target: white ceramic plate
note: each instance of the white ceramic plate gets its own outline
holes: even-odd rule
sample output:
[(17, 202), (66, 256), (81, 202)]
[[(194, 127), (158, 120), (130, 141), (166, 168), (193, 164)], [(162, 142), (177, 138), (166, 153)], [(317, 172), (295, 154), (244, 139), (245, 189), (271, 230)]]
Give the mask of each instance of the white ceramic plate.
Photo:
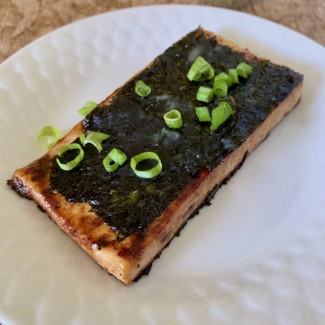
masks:
[[(60, 29), (43, 37), (20, 51), (0, 66), (0, 149), (1, 153), (0, 192), (0, 323), (9, 324), (284, 324), (321, 324), (325, 317), (325, 201), (323, 193), (325, 186), (325, 94), (325, 52), (323, 47), (296, 32), (257, 17), (218, 8), (190, 6), (154, 6), (117, 11), (89, 18)], [(80, 120), (76, 110), (89, 99), (100, 101), (176, 40), (200, 25), (234, 41), (258, 54), (295, 69), (305, 75), (305, 88), (303, 98), (296, 109), (279, 125), (269, 137), (247, 160), (245, 164), (232, 180), (217, 193), (212, 205), (203, 209), (199, 215), (188, 223), (180, 237), (175, 239), (154, 264), (150, 274), (128, 288), (106, 273), (31, 202), (19, 197), (5, 185), (15, 169), (24, 165), (44, 153), (43, 146), (36, 140), (38, 129), (47, 124), (53, 124), (66, 131)]]

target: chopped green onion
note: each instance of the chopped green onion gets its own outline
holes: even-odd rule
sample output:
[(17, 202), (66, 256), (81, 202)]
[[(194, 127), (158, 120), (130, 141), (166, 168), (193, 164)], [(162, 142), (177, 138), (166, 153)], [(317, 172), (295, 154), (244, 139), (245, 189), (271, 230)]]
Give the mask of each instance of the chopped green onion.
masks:
[[(158, 175), (159, 175), (162, 170), (162, 165), (161, 161), (159, 157), (156, 153), (152, 152), (143, 152), (131, 158), (131, 160), (130, 164), (132, 169), (138, 177), (145, 178), (152, 178)], [(157, 164), (153, 167), (147, 170), (139, 170), (137, 169), (137, 165), (141, 162), (142, 162), (148, 160), (155, 160)]]
[(229, 118), (233, 113), (233, 111), (229, 103), (225, 102), (221, 102), (217, 107), (212, 110), (212, 120), (210, 130), (213, 131), (215, 130)]
[(136, 82), (135, 87), (135, 92), (141, 97), (146, 97), (151, 93), (151, 89), (150, 86), (146, 85), (142, 80), (140, 80)]
[(61, 135), (61, 131), (57, 128), (52, 126), (44, 126), (40, 131), (37, 138), (44, 142), (48, 150), (52, 148), (58, 141)]
[(81, 147), (78, 143), (73, 143), (64, 146), (59, 149), (57, 153), (57, 156), (62, 156), (66, 151), (73, 150), (79, 150), (79, 152), (77, 156), (72, 160), (66, 163), (61, 163), (59, 159), (57, 158), (56, 157), (56, 161), (59, 166), (62, 170), (69, 171), (76, 167), (82, 160), (84, 156), (84, 152)]
[(102, 147), (101, 142), (111, 137), (110, 136), (104, 133), (98, 132), (89, 132), (86, 136), (83, 143), (85, 146), (88, 142), (89, 143), (93, 145), (97, 148), (98, 152), (100, 152), (102, 151)]
[(176, 129), (181, 128), (183, 125), (181, 114), (178, 110), (172, 110), (168, 112), (163, 115), (166, 124), (169, 128)]
[(113, 148), (108, 155), (117, 163), (120, 165), (123, 165), (127, 159), (127, 157), (125, 153), (118, 149), (114, 148)]
[(195, 61), (194, 61), (187, 74), (187, 78), (191, 81), (200, 81), (209, 80), (213, 78), (214, 76), (214, 70), (212, 66), (202, 57), (198, 56)]
[(85, 116), (89, 114), (93, 109), (97, 107), (98, 104), (96, 102), (92, 101), (88, 101), (85, 105), (78, 110), (78, 112), (80, 115)]
[(213, 88), (213, 92), (219, 97), (223, 97), (227, 95), (228, 91), (228, 86), (226, 81), (221, 79), (214, 79)]
[(228, 87), (230, 87), (232, 83), (231, 77), (224, 72), (223, 72), (219, 73), (219, 74), (215, 76), (214, 81), (217, 80), (222, 80), (226, 82)]
[(200, 86), (197, 92), (196, 97), (197, 100), (208, 103), (209, 102), (212, 100), (213, 96), (213, 89), (208, 87)]
[(238, 74), (236, 69), (228, 69), (228, 74), (231, 79), (232, 83), (239, 83)]
[(205, 105), (204, 107), (195, 107), (196, 113), (197, 116), (200, 122), (209, 122), (211, 121), (211, 117), (208, 109)]
[(106, 170), (106, 171), (110, 172), (114, 172), (120, 165), (113, 160), (112, 158), (107, 155), (104, 159), (103, 161), (103, 165)]
[(239, 64), (238, 64), (236, 68), (238, 75), (242, 77), (247, 78), (251, 73), (253, 69), (252, 66), (249, 65), (243, 62)]
[(124, 164), (127, 159), (127, 158), (126, 154), (119, 150), (120, 149), (113, 148), (105, 158), (104, 157), (103, 164), (105, 169), (109, 172), (113, 172), (119, 167)]

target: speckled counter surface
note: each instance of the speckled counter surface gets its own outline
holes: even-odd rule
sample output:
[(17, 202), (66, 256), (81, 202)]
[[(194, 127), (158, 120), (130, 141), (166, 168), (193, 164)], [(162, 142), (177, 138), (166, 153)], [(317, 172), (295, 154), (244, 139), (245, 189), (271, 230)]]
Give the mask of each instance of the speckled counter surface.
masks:
[(167, 4), (171, 3), (180, 4), (195, 4), (213, 6), (231, 9), (253, 14), (281, 24), (291, 28), (303, 34), (321, 44), (325, 45), (325, 1), (321, 0), (275, 0), (271, 1), (265, 0), (195, 0), (191, 1), (185, 0), (176, 0), (174, 1), (162, 0), (155, 1), (151, 0), (112, 0), (110, 1), (98, 0), (4, 0), (0, 2), (0, 62), (33, 40), (46, 33), (74, 21), (100, 13), (124, 8), (147, 5), (158, 4)]

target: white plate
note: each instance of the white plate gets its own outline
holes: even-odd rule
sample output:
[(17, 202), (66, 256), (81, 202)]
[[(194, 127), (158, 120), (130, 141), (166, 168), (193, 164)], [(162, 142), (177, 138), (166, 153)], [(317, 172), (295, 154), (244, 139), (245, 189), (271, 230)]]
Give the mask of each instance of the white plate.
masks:
[[(0, 202), (0, 322), (7, 324), (281, 324), (320, 324), (325, 318), (325, 202), (323, 193), (325, 186), (325, 132), (324, 89), (325, 53), (321, 46), (296, 32), (256, 17), (223, 9), (193, 6), (155, 6), (136, 8), (108, 13), (83, 20), (55, 31), (24, 48), (0, 66), (1, 173)], [(305, 75), (305, 88), (303, 98), (297, 107), (250, 157), (232, 180), (218, 192), (212, 204), (191, 221), (154, 264), (150, 274), (128, 288), (106, 273), (31, 202), (20, 198), (4, 184), (15, 169), (40, 156), (45, 151), (36, 138), (39, 129), (46, 124), (53, 124), (66, 131), (80, 120), (76, 110), (89, 99), (100, 101), (176, 40), (200, 25), (234, 41), (258, 54), (295, 69)]]

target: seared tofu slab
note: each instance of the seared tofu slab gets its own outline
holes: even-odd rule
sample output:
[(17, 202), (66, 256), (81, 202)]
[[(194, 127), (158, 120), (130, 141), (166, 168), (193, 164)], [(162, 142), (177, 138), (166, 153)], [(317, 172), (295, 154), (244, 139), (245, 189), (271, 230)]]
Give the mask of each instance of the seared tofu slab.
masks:
[[(185, 36), (169, 48), (146, 67), (102, 102), (42, 157), (22, 168), (16, 170), (8, 184), (22, 196), (33, 200), (72, 238), (97, 262), (110, 273), (126, 284), (132, 283), (152, 262), (192, 215), (196, 214), (199, 208), (210, 201), (216, 191), (242, 164), (247, 156), (296, 105), (302, 94), (303, 77), (289, 68), (275, 64), (266, 59), (257, 57), (248, 50), (200, 28)], [(76, 150), (68, 150), (58, 158), (58, 152), (70, 143), (76, 143), (83, 150), (83, 159), (71, 170), (63, 170), (56, 161), (67, 162), (76, 158)], [(144, 171), (157, 168), (157, 164), (162, 163), (157, 175), (148, 178), (137, 175), (131, 163), (132, 158), (144, 152), (155, 153), (160, 161), (151, 157), (137, 163), (137, 170)], [(114, 171), (107, 171), (102, 162), (112, 149), (119, 149), (128, 159)], [(209, 121), (214, 115), (215, 107), (231, 106), (231, 112), (217, 128), (214, 121)], [(177, 110), (182, 118), (182, 126), (174, 128), (167, 125), (164, 116), (168, 111)], [(110, 136), (101, 143), (101, 149), (83, 139), (91, 132), (99, 132)], [(228, 92), (220, 94), (215, 85), (215, 77), (221, 73), (231, 78), (231, 82), (227, 83)], [(189, 78), (188, 73), (199, 56), (205, 63), (197, 69), (200, 77)], [(241, 73), (235, 78), (231, 75), (242, 62), (252, 68), (247, 76)], [(138, 80), (150, 87), (149, 93), (139, 95), (135, 89)], [(201, 121), (195, 107), (204, 107), (209, 117)], [(205, 91), (210, 92), (208, 96), (197, 95), (200, 87)]]

